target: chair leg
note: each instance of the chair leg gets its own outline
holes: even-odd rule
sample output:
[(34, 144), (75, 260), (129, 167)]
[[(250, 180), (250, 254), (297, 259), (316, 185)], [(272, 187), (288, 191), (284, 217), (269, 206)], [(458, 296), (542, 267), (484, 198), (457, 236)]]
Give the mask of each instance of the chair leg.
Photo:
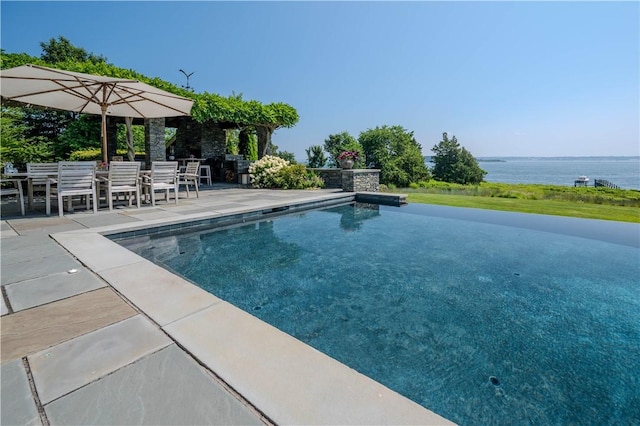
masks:
[(198, 181), (197, 177), (194, 181), (194, 184), (196, 193), (196, 197), (199, 198)]
[(63, 208), (64, 210), (63, 201), (63, 197), (59, 191), (57, 196), (58, 202), (58, 207), (59, 217), (63, 217)]
[(156, 207), (155, 206), (155, 190), (152, 188), (150, 188), (150, 195), (152, 206)]
[[(94, 186), (92, 195), (93, 199), (93, 213), (96, 214), (97, 214), (98, 208), (98, 201), (99, 203), (97, 191), (95, 187)], [(89, 202), (89, 197), (87, 194), (87, 203)], [(89, 207), (88, 204), (87, 204), (87, 208)]]
[(137, 208), (139, 209), (141, 205), (140, 204), (140, 189), (138, 186), (136, 189), (136, 196)]
[(22, 183), (20, 182), (16, 182), (16, 184), (18, 188), (18, 197), (17, 197), (20, 204), (21, 211), (21, 215), (24, 216), (25, 214), (24, 195), (23, 196)]
[(27, 189), (28, 193), (28, 208), (31, 209), (33, 208), (33, 183), (31, 179), (28, 179)]

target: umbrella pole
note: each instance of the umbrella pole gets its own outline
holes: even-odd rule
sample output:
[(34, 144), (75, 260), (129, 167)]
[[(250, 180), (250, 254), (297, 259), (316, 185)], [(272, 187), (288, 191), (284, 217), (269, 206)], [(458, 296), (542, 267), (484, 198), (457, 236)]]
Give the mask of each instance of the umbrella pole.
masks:
[(106, 117), (107, 106), (102, 103), (101, 108), (102, 121), (101, 124), (102, 146), (103, 162), (106, 163), (108, 162), (107, 141)]

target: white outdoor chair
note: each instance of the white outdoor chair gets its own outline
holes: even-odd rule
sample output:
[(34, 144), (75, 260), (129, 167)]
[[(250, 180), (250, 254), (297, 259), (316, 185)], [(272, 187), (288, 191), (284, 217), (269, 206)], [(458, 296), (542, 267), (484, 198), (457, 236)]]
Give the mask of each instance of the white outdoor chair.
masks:
[(155, 191), (165, 191), (166, 202), (169, 202), (169, 194), (170, 190), (174, 190), (175, 203), (178, 204), (178, 191), (179, 187), (178, 182), (178, 161), (157, 161), (152, 162), (150, 174), (147, 175), (143, 175), (143, 182), (142, 182), (145, 193), (149, 193), (150, 195), (152, 205), (155, 206)]
[(196, 197), (199, 198), (199, 193), (198, 186), (200, 162), (198, 161), (191, 161), (187, 163), (186, 168), (184, 172), (179, 174), (179, 185), (184, 185), (187, 193), (187, 197), (189, 197), (189, 185), (192, 184), (194, 185), (196, 193)]
[(108, 176), (99, 180), (106, 183), (106, 196), (108, 200), (109, 210), (113, 211), (113, 202), (114, 194), (122, 193), (128, 194), (129, 206), (132, 207), (132, 195), (135, 193), (137, 204), (137, 208), (140, 208), (140, 177), (139, 179), (140, 165), (138, 162), (112, 162), (109, 167)]
[(73, 196), (85, 196), (86, 200), (86, 209), (90, 210), (90, 195), (93, 199), (93, 212), (97, 214), (98, 201), (96, 187), (96, 179), (95, 175), (96, 169), (96, 163), (92, 161), (80, 161), (76, 162), (58, 162), (58, 175), (56, 181), (56, 186), (52, 186), (51, 191), (53, 197), (54, 193), (57, 197), (59, 217), (63, 217), (63, 197), (68, 197), (68, 202), (69, 210), (73, 210), (72, 203)]
[(22, 186), (22, 179), (0, 179), (1, 184), (2, 183), (10, 182), (14, 185), (11, 187), (0, 187), (0, 196), (16, 195), (16, 199), (20, 205), (21, 215), (24, 216), (25, 214), (24, 198)]
[(28, 207), (29, 209), (33, 208), (33, 196), (35, 191), (38, 190), (42, 191), (45, 189), (47, 181), (57, 175), (58, 171), (58, 163), (27, 163), (27, 169), (28, 181), (27, 185), (28, 199)]

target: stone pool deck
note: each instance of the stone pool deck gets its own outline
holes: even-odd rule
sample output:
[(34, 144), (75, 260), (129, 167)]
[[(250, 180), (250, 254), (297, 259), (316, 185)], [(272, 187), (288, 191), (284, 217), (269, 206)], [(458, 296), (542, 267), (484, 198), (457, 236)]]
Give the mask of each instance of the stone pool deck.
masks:
[(104, 234), (192, 220), (280, 208), (287, 205), (325, 203), (355, 195), (334, 190), (306, 191), (271, 191), (215, 185), (201, 191), (199, 199), (181, 192), (180, 204), (160, 202), (155, 207), (102, 209), (96, 214), (79, 210), (61, 217), (43, 215), (43, 208), (22, 218), (12, 204), (3, 201), (0, 228), (2, 315), (0, 320), (1, 386), (1, 425), (93, 424), (449, 424), (446, 420), (317, 351), (111, 242)]

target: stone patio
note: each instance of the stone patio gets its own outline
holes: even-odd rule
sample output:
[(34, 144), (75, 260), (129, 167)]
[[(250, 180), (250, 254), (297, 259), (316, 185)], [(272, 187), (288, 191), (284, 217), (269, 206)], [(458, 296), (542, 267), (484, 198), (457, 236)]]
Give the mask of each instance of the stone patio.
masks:
[(1, 425), (93, 424), (278, 424), (282, 423), (351, 424), (444, 424), (449, 422), (390, 390), (164, 270), (138, 258), (132, 253), (119, 251), (100, 232), (230, 214), (294, 204), (320, 202), (354, 196), (337, 190), (301, 191), (274, 191), (215, 185), (202, 190), (199, 198), (189, 198), (181, 191), (179, 204), (160, 202), (155, 207), (104, 209), (95, 214), (80, 209), (61, 218), (45, 216), (42, 204), (22, 218), (14, 203), (3, 199), (0, 231), (1, 267)]

